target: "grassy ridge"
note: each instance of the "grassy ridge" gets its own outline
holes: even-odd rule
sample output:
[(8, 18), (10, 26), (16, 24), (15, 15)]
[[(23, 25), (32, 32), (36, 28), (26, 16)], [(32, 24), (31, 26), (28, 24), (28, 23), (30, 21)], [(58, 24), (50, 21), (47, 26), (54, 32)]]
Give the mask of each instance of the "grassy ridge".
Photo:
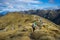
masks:
[[(59, 30), (60, 27), (58, 26), (52, 22), (44, 18), (40, 17), (36, 15), (22, 14), (23, 13), (13, 12), (15, 13), (10, 13), (0, 18), (0, 40), (60, 40), (59, 37), (60, 39), (60, 28)], [(32, 26), (32, 25), (34, 21), (36, 21), (39, 28), (40, 29), (36, 29), (33, 33), (32, 29), (33, 31)], [(39, 21), (39, 19), (42, 19), (42, 21), (44, 25), (40, 26), (41, 25)], [(40, 28), (41, 26), (41, 30)]]

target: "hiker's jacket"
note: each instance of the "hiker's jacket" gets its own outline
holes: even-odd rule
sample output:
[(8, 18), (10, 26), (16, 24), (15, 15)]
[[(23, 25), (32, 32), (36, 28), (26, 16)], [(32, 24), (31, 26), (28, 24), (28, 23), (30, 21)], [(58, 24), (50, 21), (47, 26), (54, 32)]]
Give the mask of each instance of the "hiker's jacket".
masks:
[(33, 27), (35, 28), (37, 25), (35, 21), (32, 26)]

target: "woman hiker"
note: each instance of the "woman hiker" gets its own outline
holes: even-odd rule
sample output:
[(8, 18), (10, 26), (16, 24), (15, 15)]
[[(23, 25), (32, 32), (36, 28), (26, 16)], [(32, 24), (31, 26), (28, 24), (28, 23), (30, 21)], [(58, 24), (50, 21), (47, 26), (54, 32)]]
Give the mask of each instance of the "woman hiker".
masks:
[(35, 21), (32, 25), (33, 31), (34, 32), (35, 28), (36, 30), (37, 24)]

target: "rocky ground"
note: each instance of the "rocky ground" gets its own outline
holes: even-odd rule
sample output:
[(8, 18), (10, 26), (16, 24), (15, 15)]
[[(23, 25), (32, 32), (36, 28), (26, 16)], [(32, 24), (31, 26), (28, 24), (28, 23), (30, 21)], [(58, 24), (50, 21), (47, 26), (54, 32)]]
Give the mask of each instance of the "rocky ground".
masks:
[[(16, 13), (10, 13), (0, 18), (0, 40), (60, 40), (60, 26), (59, 26), (48, 20), (39, 16), (35, 15), (31, 15), (18, 13), (14, 12)], [(37, 23), (38, 28), (33, 32), (32, 25), (35, 20)], [(38, 20), (41, 19), (41, 21)], [(41, 22), (42, 22), (42, 23), (41, 24)]]

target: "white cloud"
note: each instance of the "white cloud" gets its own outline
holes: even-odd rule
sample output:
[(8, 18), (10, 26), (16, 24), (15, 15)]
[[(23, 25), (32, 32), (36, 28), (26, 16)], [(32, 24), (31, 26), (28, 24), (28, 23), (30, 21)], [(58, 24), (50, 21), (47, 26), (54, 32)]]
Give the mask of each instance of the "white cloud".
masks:
[(41, 4), (42, 2), (35, 0), (5, 0), (5, 2), (3, 2), (5, 6), (6, 4), (6, 7), (4, 7), (4, 10), (11, 11), (18, 11), (21, 10), (19, 11), (23, 10), (36, 9), (40, 6), (35, 4)]
[(7, 6), (10, 8), (15, 8), (11, 5)]
[(49, 0), (50, 3), (54, 3), (54, 0)]
[(19, 1), (27, 3), (42, 3), (42, 2), (34, 0), (19, 0)]
[(4, 3), (7, 7), (8, 8), (13, 8), (13, 4), (12, 4), (8, 2), (4, 2)]
[(1, 2), (0, 5), (2, 4)]
[(39, 7), (39, 5), (33, 5), (29, 4), (27, 5), (31, 8), (29, 9), (38, 9)]
[(60, 9), (60, 7), (56, 5), (56, 6), (53, 7), (56, 9)]
[(8, 5), (11, 3), (7, 2), (3, 2)]

